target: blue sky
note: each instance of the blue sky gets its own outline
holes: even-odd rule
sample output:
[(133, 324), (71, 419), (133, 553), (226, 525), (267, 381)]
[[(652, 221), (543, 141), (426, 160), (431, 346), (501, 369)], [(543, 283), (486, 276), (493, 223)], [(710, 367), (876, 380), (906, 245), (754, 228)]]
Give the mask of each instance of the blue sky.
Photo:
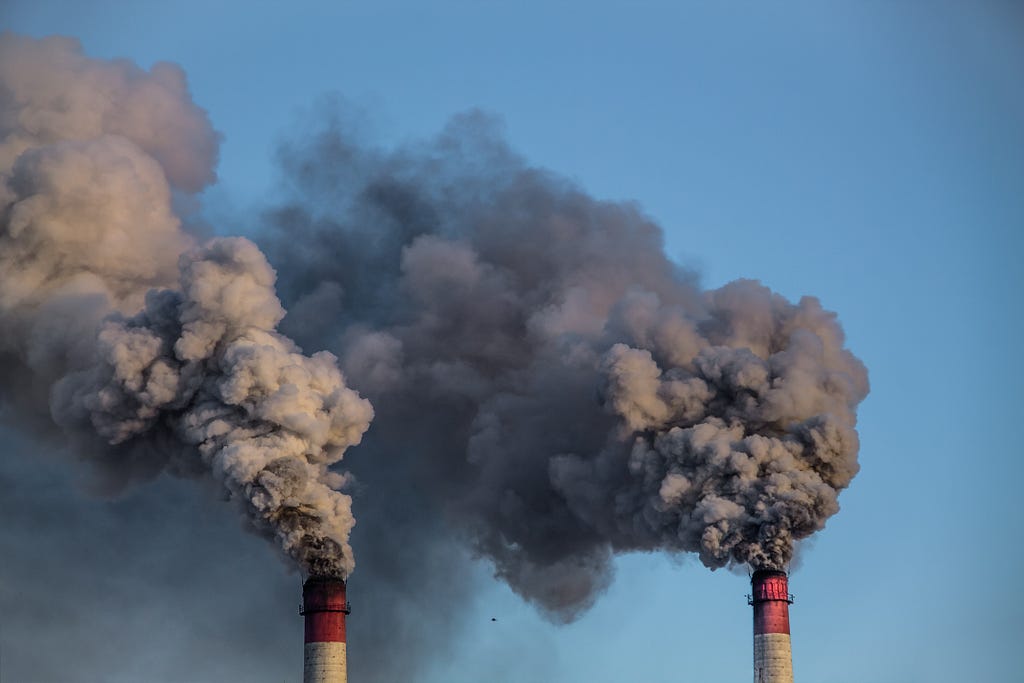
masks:
[[(38, 36), (56, 33), (78, 37), (91, 57), (179, 62), (188, 74), (194, 98), (224, 135), (218, 185), (207, 192), (208, 215), (225, 233), (246, 230), (246, 213), (273, 192), (275, 143), (325, 94), (338, 93), (362, 106), (378, 139), (400, 141), (432, 134), (454, 113), (477, 107), (502, 117), (509, 141), (531, 162), (569, 176), (596, 197), (636, 201), (665, 229), (668, 252), (714, 287), (737, 277), (756, 278), (791, 298), (813, 293), (840, 315), (852, 349), (869, 368), (873, 390), (860, 409), (861, 473), (841, 498), (842, 510), (806, 548), (791, 583), (795, 678), (826, 682), (1014, 680), (1016, 648), (1024, 639), (1022, 588), (1024, 516), (1018, 503), (1024, 463), (1017, 427), (1024, 405), (1020, 393), (1024, 226), (1024, 8), (1013, 2), (688, 2), (592, 3), (390, 2), (199, 3), (11, 1), (0, 12), (0, 27)], [(558, 628), (544, 621), (480, 567), (479, 628), (469, 627), (450, 656), (416, 681), (749, 681), (750, 619), (746, 577), (652, 555), (621, 559), (615, 585), (578, 623)], [(268, 683), (298, 663), (266, 667)]]

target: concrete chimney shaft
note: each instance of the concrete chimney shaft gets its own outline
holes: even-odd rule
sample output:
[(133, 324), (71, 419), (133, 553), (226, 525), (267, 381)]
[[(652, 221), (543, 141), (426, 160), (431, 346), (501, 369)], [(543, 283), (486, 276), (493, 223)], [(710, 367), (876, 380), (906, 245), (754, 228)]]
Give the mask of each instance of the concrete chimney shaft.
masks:
[(786, 573), (781, 571), (759, 569), (751, 577), (752, 592), (748, 599), (754, 610), (754, 683), (793, 683), (792, 659), (789, 620), (789, 605), (794, 601), (788, 590), (788, 579)]
[(300, 612), (305, 618), (304, 672), (303, 683), (347, 683), (346, 616), (350, 610), (346, 597), (346, 584), (343, 579), (330, 577), (310, 577), (303, 585), (303, 604)]

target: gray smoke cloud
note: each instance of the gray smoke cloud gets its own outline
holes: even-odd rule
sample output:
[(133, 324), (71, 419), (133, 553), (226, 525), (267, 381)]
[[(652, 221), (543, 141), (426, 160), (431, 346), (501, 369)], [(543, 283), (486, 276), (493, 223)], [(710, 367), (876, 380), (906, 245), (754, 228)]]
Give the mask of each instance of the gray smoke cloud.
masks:
[[(633, 551), (695, 553), (706, 566), (786, 566), (797, 542), (822, 528), (857, 471), (856, 407), (868, 392), (866, 369), (846, 348), (836, 317), (810, 296), (793, 303), (751, 280), (708, 291), (664, 254), (661, 230), (634, 204), (594, 200), (563, 177), (532, 167), (507, 147), (497, 123), (478, 112), (456, 117), (436, 138), (390, 150), (375, 147), (350, 129), (349, 114), (336, 108), (281, 149), (282, 189), (288, 199), (267, 212), (260, 240), (277, 274), (253, 243), (241, 238), (202, 241), (174, 212), (175, 201), (212, 183), (218, 139), (176, 66), (90, 61), (72, 39), (38, 41), (5, 34), (0, 44), (0, 413), (7, 423), (54, 441), (53, 422), (110, 493), (165, 473), (214, 483), (243, 510), (248, 523), (310, 571), (349, 573), (353, 565), (349, 531), (362, 569), (351, 582), (353, 676), (365, 681), (413, 680), (429, 660), (443, 656), (475, 589), (469, 555), (487, 560), (498, 577), (554, 620), (569, 621), (587, 609), (611, 580), (614, 554)], [(356, 444), (341, 475), (335, 465)], [(350, 494), (361, 521), (354, 529)]]
[[(415, 484), (420, 516), (443, 523), (494, 567), (496, 575), (556, 620), (571, 620), (610, 583), (613, 554), (632, 551), (694, 552), (706, 566), (786, 567), (798, 541), (823, 528), (857, 471), (856, 407), (868, 391), (866, 370), (846, 348), (836, 317), (811, 296), (792, 303), (755, 281), (738, 281), (708, 292), (664, 254), (661, 230), (633, 204), (594, 200), (563, 178), (530, 166), (505, 145), (498, 124), (478, 112), (456, 117), (435, 139), (390, 150), (375, 148), (353, 134), (345, 111), (330, 108), (321, 130), (284, 146), (280, 157), (293, 200), (269, 213), (268, 253), (282, 272), (282, 289), (291, 309), (284, 327), (305, 345), (325, 345), (339, 355), (345, 373), (376, 405), (379, 433), (366, 447), (389, 455), (352, 463), (357, 478), (374, 478), (372, 461), (402, 469)], [(404, 569), (411, 580), (424, 574), (413, 559)]]
[(255, 244), (243, 238), (216, 239), (203, 244), (185, 230), (171, 207), (175, 193), (195, 193), (213, 180), (218, 140), (204, 112), (192, 103), (181, 70), (161, 63), (147, 72), (125, 61), (103, 62), (84, 57), (76, 41), (64, 38), (28, 39), (7, 33), (0, 35), (0, 348), (3, 409), (8, 417), (30, 416), (42, 425), (47, 415), (63, 429), (75, 451), (94, 464), (103, 488), (114, 491), (164, 472), (186, 477), (213, 477), (242, 510), (252, 529), (272, 539), (307, 572), (348, 575), (355, 563), (348, 540), (354, 521), (344, 476), (329, 470), (367, 429), (373, 413), (368, 402), (347, 386), (334, 357), (327, 351), (308, 356), (275, 329), (285, 314), (274, 291), (275, 274)]

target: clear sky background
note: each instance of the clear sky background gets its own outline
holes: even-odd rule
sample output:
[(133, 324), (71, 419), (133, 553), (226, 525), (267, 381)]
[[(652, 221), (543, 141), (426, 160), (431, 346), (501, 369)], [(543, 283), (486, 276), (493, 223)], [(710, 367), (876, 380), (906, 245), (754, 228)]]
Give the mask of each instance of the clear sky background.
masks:
[[(672, 258), (700, 272), (707, 287), (740, 277), (757, 278), (789, 298), (813, 293), (840, 316), (852, 349), (869, 367), (872, 391), (860, 409), (861, 473), (840, 499), (843, 509), (805, 549), (791, 581), (795, 679), (825, 683), (1015, 681), (1024, 634), (1024, 537), (1021, 360), (1024, 233), (1024, 5), (1010, 1), (912, 2), (310, 2), (74, 2), (7, 0), (0, 11), (0, 27), (36, 36), (63, 34), (78, 37), (90, 56), (182, 64), (196, 100), (224, 135), (218, 184), (206, 193), (207, 215), (221, 233), (245, 231), (247, 218), (275, 189), (274, 146), (324, 94), (339, 93), (365, 108), (378, 138), (396, 142), (432, 134), (454, 113), (477, 107), (502, 117), (510, 143), (533, 163), (566, 175), (598, 198), (634, 200), (663, 227)], [(11, 508), (27, 486), (67, 487), (66, 510), (52, 511), (54, 524), (82, 524), (83, 541), (68, 554), (39, 537), (0, 544), (0, 645), (17, 630), (18, 582), (39, 563), (65, 564), (69, 583), (79, 567), (119, 567), (82, 599), (96, 602), (96, 623), (38, 626), (35, 634), (90, 653), (88, 681), (165, 681), (119, 650), (128, 629), (132, 648), (151, 641), (152, 661), (170, 660), (209, 641), (195, 680), (297, 681), (302, 666), (297, 584), (259, 540), (246, 537), (180, 579), (182, 590), (236, 596), (248, 620), (280, 620), (282, 628), (255, 636), (251, 652), (217, 651), (218, 624), (201, 600), (176, 597), (172, 606), (146, 580), (161, 575), (159, 556), (146, 543), (172, 548), (234, 526), (233, 512), (200, 502), (182, 484), (166, 484), (167, 522), (141, 541), (132, 534), (131, 502), (90, 502), (56, 466), (41, 458), (31, 480), (0, 491), (0, 511)], [(575, 624), (554, 627), (478, 566), (482, 590), (450, 655), (426, 665), (416, 683), (750, 681), (751, 621), (746, 576), (652, 555), (622, 557), (615, 583), (594, 608)], [(29, 665), (9, 645), (2, 650), (3, 681), (31, 682)], [(238, 573), (248, 563), (266, 563), (275, 573), (266, 587)], [(2, 433), (0, 447), (27, 462), (35, 446)], [(118, 565), (109, 557), (137, 550), (149, 560)], [(138, 621), (116, 624), (121, 608)], [(356, 575), (351, 598), (360, 611)]]

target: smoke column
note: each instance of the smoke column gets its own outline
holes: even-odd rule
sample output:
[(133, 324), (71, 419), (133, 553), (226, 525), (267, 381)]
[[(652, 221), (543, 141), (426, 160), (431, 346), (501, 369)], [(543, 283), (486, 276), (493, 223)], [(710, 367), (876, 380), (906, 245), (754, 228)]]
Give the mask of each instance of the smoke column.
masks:
[(307, 572), (347, 575), (354, 563), (347, 537), (354, 523), (349, 497), (337, 491), (345, 478), (328, 470), (350, 445), (358, 443), (373, 414), (368, 402), (347, 387), (331, 353), (304, 354), (275, 328), (285, 314), (274, 292), (275, 274), (253, 242), (239, 238), (216, 239), (203, 244), (184, 230), (172, 207), (174, 197), (197, 192), (213, 180), (218, 141), (203, 111), (192, 104), (182, 72), (171, 64), (158, 64), (148, 73), (124, 61), (100, 62), (83, 57), (75, 40), (60, 38), (34, 40), (3, 33), (0, 39), (0, 396), (5, 414), (43, 426), (49, 417), (62, 427), (76, 453), (94, 463), (104, 489), (115, 490), (165, 471), (184, 477), (212, 477), (241, 509), (250, 527), (272, 540)]
[[(494, 566), (496, 575), (556, 620), (573, 619), (609, 584), (613, 554), (631, 551), (693, 552), (711, 569), (732, 565), (782, 569), (791, 560), (796, 542), (821, 529), (838, 508), (838, 495), (857, 473), (856, 407), (869, 390), (864, 366), (847, 350), (836, 317), (811, 296), (792, 302), (749, 279), (708, 291), (664, 256), (661, 231), (635, 205), (594, 200), (564, 179), (528, 165), (505, 145), (496, 122), (476, 112), (457, 117), (435, 139), (390, 150), (375, 148), (350, 131), (360, 127), (342, 107), (329, 107), (320, 130), (284, 146), (280, 157), (293, 200), (268, 213), (268, 253), (279, 266), (290, 313), (283, 326), (304, 344), (325, 343), (340, 356), (344, 372), (375, 404), (379, 428), (365, 446), (377, 455), (353, 463), (353, 473), (372, 490), (375, 479), (409, 493), (424, 533), (436, 534), (437, 519)], [(401, 569), (407, 581), (419, 581), (430, 568), (413, 557)], [(384, 477), (372, 464), (384, 462), (407, 475), (407, 484)], [(386, 539), (359, 537), (359, 547), (371, 552)], [(394, 517), (401, 513), (373, 508), (374, 519)]]
[[(267, 210), (260, 240), (276, 272), (251, 241), (192, 236), (173, 209), (214, 180), (218, 138), (175, 67), (84, 58), (74, 40), (0, 38), (0, 399), (5, 420), (44, 435), (55, 420), (107, 491), (164, 473), (217, 480), (250, 523), (311, 573), (347, 575), (354, 564), (347, 534), (352, 531), (363, 569), (350, 583), (364, 609), (348, 634), (354, 676), (362, 681), (408, 680), (453, 642), (447, 631), (473, 596), (469, 557), (485, 558), (497, 576), (552, 619), (569, 621), (588, 608), (610, 581), (613, 554), (634, 551), (693, 553), (708, 567), (785, 568), (798, 541), (823, 528), (857, 471), (856, 407), (868, 392), (867, 371), (847, 349), (836, 316), (811, 296), (792, 303), (754, 280), (703, 291), (696, 278), (664, 256), (661, 229), (632, 204), (594, 200), (569, 181), (528, 164), (505, 145), (499, 125), (479, 112), (458, 116), (435, 138), (390, 150), (374, 147), (356, 129), (347, 111), (328, 109), (321, 124), (281, 147), (282, 185), (287, 200)], [(361, 439), (372, 417), (377, 425), (346, 462), (347, 476), (330, 468)], [(361, 523), (353, 529), (349, 496), (357, 496)]]

